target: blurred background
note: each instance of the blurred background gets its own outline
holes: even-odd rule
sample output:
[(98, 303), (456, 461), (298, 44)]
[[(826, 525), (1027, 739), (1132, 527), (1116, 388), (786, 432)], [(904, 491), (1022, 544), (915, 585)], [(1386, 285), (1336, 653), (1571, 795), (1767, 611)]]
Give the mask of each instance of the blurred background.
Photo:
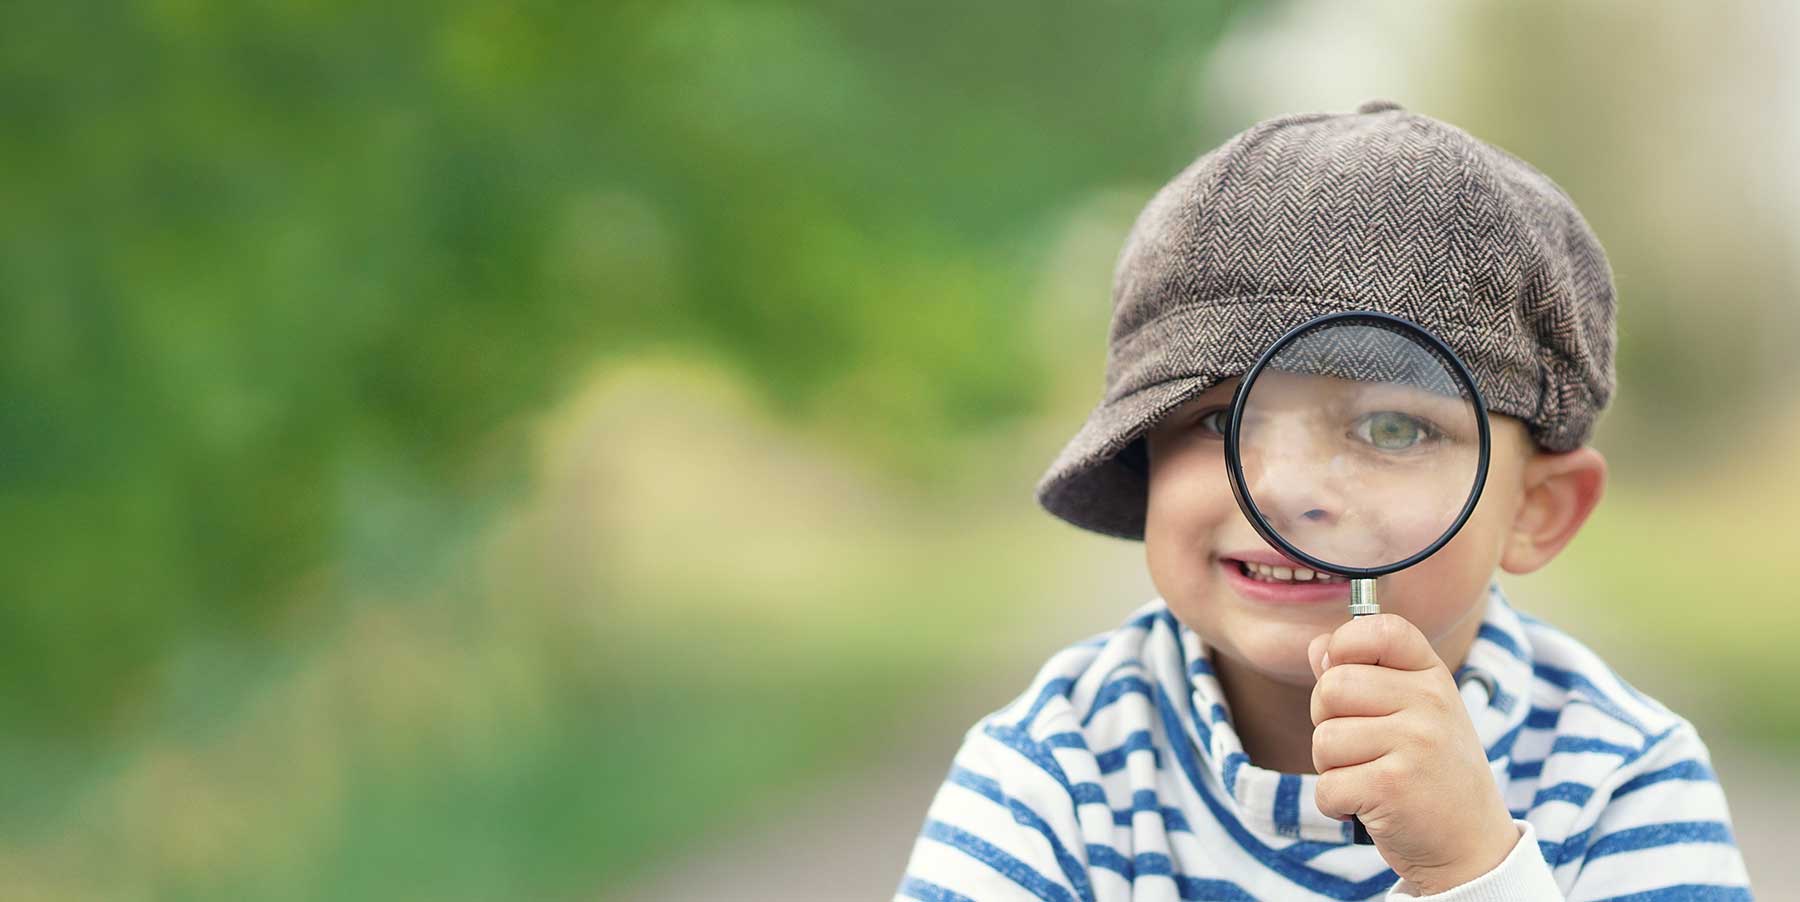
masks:
[(590, 3), (149, 2), (7, 4), (0, 17), (0, 747), (0, 894), (9, 899), (886, 899), (963, 729), (1019, 692), (1044, 658), (1154, 598), (1139, 545), (1077, 531), (1036, 508), (1031, 487), (1100, 395), (1112, 263), (1139, 208), (1185, 164), (1263, 117), (1391, 98), (1531, 160), (1574, 196), (1610, 253), (1620, 298), (1619, 392), (1595, 442), (1613, 465), (1606, 502), (1569, 549), (1540, 574), (1502, 580), (1517, 604), (1583, 637), (1630, 680), (1697, 722), (1712, 747), (1751, 869), (1765, 895), (1800, 882), (1800, 866), (1778, 846), (1800, 805), (1800, 704), (1790, 663), (1800, 624), (1797, 538), (1800, 284), (1800, 11), (1788, 4), (1440, 3), (614, 2)]

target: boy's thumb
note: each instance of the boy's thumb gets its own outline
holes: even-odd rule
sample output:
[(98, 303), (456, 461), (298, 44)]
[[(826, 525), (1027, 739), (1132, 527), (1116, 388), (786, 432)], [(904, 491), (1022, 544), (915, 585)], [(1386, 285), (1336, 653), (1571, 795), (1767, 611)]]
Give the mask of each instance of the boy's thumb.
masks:
[(1327, 648), (1331, 636), (1330, 632), (1318, 635), (1309, 642), (1307, 653), (1308, 662), (1316, 680), (1322, 675), (1324, 668), (1321, 660)]

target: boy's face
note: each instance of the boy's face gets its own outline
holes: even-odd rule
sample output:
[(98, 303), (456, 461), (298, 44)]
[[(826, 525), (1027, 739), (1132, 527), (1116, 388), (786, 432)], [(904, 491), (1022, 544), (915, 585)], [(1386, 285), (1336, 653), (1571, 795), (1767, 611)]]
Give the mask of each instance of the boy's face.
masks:
[[(1151, 470), (1145, 537), (1147, 560), (1153, 582), (1174, 613), (1218, 650), (1271, 679), (1307, 687), (1315, 681), (1306, 656), (1308, 641), (1348, 620), (1348, 583), (1259, 592), (1241, 571), (1236, 555), (1278, 554), (1252, 527), (1235, 501), (1227, 474), (1221, 433), (1238, 380), (1229, 379), (1179, 407), (1147, 435)], [(1498, 566), (1521, 501), (1523, 464), (1535, 450), (1521, 420), (1491, 413), (1492, 440), (1488, 475), (1478, 504), (1456, 536), (1421, 563), (1380, 578), (1378, 600), (1384, 612), (1398, 613), (1420, 629), (1450, 666), (1457, 666), (1484, 613), (1485, 589)]]

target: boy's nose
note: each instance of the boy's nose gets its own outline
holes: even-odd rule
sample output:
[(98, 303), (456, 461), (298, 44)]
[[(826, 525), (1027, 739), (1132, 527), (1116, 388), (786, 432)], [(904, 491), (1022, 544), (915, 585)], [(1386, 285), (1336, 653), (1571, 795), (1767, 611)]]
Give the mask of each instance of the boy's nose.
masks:
[(1323, 508), (1313, 508), (1303, 512), (1299, 515), (1300, 519), (1313, 522), (1318, 522), (1326, 519), (1330, 516)]
[(1332, 544), (1331, 537), (1343, 522), (1347, 508), (1347, 501), (1329, 476), (1330, 464), (1307, 448), (1284, 447), (1281, 452), (1262, 455), (1256, 477), (1248, 487), (1256, 508), (1275, 531), (1310, 554), (1316, 548)]
[(1309, 485), (1297, 491), (1274, 491), (1267, 504), (1262, 503), (1260, 497), (1258, 506), (1272, 527), (1291, 539), (1312, 529), (1335, 526), (1339, 517), (1337, 506), (1326, 502), (1322, 499), (1316, 485)]

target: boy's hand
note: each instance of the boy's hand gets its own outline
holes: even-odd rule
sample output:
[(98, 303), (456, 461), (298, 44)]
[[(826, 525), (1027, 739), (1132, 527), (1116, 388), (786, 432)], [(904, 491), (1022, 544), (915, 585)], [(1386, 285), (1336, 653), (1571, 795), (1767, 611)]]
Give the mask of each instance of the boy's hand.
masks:
[(1385, 613), (1355, 618), (1309, 643), (1308, 656), (1317, 680), (1311, 699), (1314, 765), (1318, 772), (1316, 804), (1324, 814), (1343, 820), (1354, 814), (1361, 820), (1386, 863), (1422, 893), (1440, 893), (1492, 870), (1511, 852), (1520, 835), (1501, 797), (1481, 744), (1451, 674), (1423, 634), (1402, 616)]

